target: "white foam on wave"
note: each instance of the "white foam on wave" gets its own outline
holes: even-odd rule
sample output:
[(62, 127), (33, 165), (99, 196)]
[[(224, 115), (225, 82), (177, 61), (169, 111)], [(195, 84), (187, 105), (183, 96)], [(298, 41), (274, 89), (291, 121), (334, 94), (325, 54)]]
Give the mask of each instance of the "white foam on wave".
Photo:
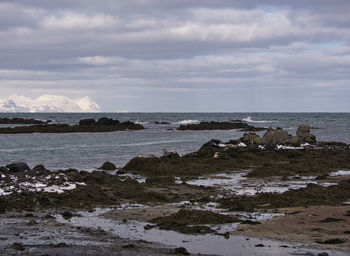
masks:
[(135, 124), (145, 125), (150, 123), (148, 121), (142, 122), (138, 120), (134, 122), (136, 123)]
[(332, 172), (328, 175), (330, 176), (345, 176), (350, 175), (350, 170), (338, 170), (340, 171)]
[(182, 125), (191, 124), (197, 124), (201, 122), (198, 120), (181, 120), (183, 121), (179, 121), (174, 124), (184, 124)]
[(278, 121), (266, 120), (254, 120), (249, 116), (246, 118), (242, 119), (242, 121), (253, 123), (273, 123)]

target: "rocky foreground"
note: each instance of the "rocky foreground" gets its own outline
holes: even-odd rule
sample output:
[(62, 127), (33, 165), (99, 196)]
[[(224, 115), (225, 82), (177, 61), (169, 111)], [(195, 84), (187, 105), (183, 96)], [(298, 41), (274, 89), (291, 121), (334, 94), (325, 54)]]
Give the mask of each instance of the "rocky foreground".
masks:
[(141, 125), (129, 121), (123, 122), (118, 121), (120, 120), (114, 120), (110, 118), (103, 117), (97, 120), (93, 119), (89, 119), (81, 120), (78, 125), (59, 124), (41, 124), (37, 125), (23, 126), (0, 128), (0, 134), (9, 134), (32, 133), (64, 133), (87, 132), (111, 132), (115, 131), (136, 130), (140, 130), (145, 128)]
[[(0, 211), (6, 219), (12, 212), (41, 213), (49, 211), (54, 214), (57, 221), (61, 218), (72, 219), (72, 224), (82, 218), (77, 211), (94, 212), (97, 207), (117, 207), (103, 213), (99, 218), (124, 225), (135, 220), (142, 228), (142, 232), (159, 232), (156, 230), (172, 230), (185, 235), (198, 234), (208, 234), (230, 240), (241, 234), (247, 236), (273, 239), (306, 243), (308, 247), (319, 249), (332, 249), (345, 252), (350, 252), (350, 154), (349, 145), (337, 142), (318, 142), (307, 125), (300, 125), (295, 136), (290, 135), (282, 129), (268, 129), (262, 137), (254, 133), (245, 133), (241, 139), (226, 142), (212, 140), (205, 144), (196, 152), (181, 156), (176, 152), (165, 151), (162, 157), (136, 157), (120, 170), (116, 170), (112, 162), (106, 162), (99, 170), (90, 173), (73, 169), (52, 172), (39, 165), (32, 169), (23, 162), (0, 167)], [(9, 250), (29, 250), (23, 241), (21, 245), (7, 244)], [(254, 250), (267, 247), (266, 241), (260, 244), (249, 244)], [(81, 122), (80, 126), (98, 126), (95, 120)], [(224, 226), (233, 223), (239, 226), (233, 230), (221, 230)], [(140, 245), (134, 241), (132, 246), (125, 250), (135, 252)], [(285, 243), (279, 250), (288, 250), (294, 247)], [(187, 250), (178, 247), (177, 254), (187, 254)], [(139, 205), (135, 208), (122, 208), (124, 204)], [(30, 226), (40, 226), (39, 221), (35, 220)], [(161, 253), (175, 253), (175, 251), (157, 251)], [(270, 216), (260, 219), (255, 216)], [(146, 253), (147, 249), (137, 251)]]

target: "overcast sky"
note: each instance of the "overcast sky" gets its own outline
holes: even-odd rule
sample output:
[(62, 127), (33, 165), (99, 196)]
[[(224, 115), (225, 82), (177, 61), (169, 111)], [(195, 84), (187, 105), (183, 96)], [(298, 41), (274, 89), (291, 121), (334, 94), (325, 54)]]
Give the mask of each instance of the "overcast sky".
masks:
[(181, 112), (208, 111), (238, 112), (243, 111), (341, 111), (350, 112), (350, 0), (292, 0), (288, 1), (210, 0), (60, 0), (53, 1), (41, 0), (5, 1), (0, 0), (0, 98), (14, 94), (35, 97), (45, 94), (62, 95), (73, 97), (88, 96), (98, 103), (104, 111), (177, 111)]

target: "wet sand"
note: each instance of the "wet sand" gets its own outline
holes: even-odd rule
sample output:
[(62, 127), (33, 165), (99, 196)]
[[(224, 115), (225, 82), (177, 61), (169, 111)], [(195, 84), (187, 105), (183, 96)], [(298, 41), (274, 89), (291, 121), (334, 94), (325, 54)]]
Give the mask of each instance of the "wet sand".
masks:
[[(278, 211), (285, 213), (285, 215), (268, 220), (261, 221), (261, 225), (240, 225), (238, 228), (238, 234), (254, 237), (274, 239), (289, 242), (305, 243), (309, 245), (310, 247), (319, 249), (342, 250), (350, 253), (350, 206), (312, 206), (308, 207), (298, 207), (281, 209)], [(343, 243), (335, 244), (321, 244), (319, 243), (330, 239), (339, 239), (344, 241)]]

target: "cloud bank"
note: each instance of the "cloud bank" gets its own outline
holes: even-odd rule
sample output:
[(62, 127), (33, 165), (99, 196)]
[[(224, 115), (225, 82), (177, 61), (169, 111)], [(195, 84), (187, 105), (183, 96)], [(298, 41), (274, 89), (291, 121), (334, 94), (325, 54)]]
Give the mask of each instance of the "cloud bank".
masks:
[(237, 1), (185, 0), (111, 1), (74, 0), (50, 1), (39, 0), (27, 1), (5, 1), (0, 2), (0, 91), (3, 98), (15, 93), (37, 97), (42, 94), (73, 95), (77, 97), (87, 95), (97, 101), (105, 112), (126, 109), (130, 111), (349, 111), (350, 107), (350, 15), (350, 2), (346, 0), (313, 0), (307, 1), (295, 0)]
[(98, 104), (93, 101), (88, 97), (79, 98), (73, 99), (63, 96), (51, 95), (43, 95), (37, 98), (32, 99), (28, 97), (16, 95), (15, 94), (0, 100), (0, 112), (100, 112), (100, 108)]

